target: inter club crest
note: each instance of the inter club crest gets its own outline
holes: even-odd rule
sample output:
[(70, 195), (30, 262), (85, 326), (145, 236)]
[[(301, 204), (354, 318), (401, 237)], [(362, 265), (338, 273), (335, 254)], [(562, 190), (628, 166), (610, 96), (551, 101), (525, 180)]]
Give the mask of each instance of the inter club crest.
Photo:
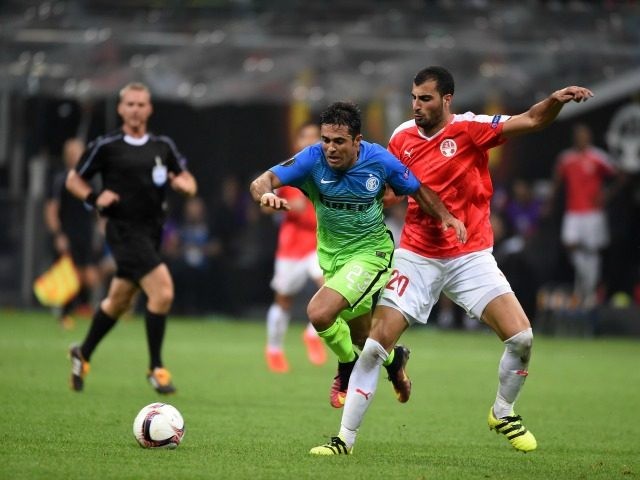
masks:
[(457, 146), (456, 142), (452, 139), (446, 139), (441, 142), (440, 146), (440, 150), (442, 154), (446, 157), (450, 157), (454, 156), (457, 151)]
[(365, 186), (368, 191), (377, 191), (379, 187), (380, 183), (380, 180), (376, 177), (370, 174), (370, 175), (366, 182)]

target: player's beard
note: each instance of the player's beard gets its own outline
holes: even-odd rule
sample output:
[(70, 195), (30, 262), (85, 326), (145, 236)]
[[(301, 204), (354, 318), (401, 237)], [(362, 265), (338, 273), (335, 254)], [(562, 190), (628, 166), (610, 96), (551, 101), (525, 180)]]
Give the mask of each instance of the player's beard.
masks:
[(422, 117), (419, 119), (415, 119), (416, 125), (422, 129), (424, 133), (428, 135), (435, 133), (443, 127), (444, 119), (444, 102), (441, 102), (439, 110), (434, 109), (428, 112), (429, 115), (422, 114)]

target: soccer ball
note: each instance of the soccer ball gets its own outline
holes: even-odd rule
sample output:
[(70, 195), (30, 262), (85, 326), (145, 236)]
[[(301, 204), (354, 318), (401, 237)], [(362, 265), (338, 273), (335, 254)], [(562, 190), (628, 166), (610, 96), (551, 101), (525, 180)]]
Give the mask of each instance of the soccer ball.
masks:
[(142, 408), (135, 418), (133, 424), (133, 433), (140, 446), (144, 448), (175, 448), (180, 444), (185, 432), (185, 427), (183, 418), (179, 411), (171, 405), (162, 403), (152, 403)]

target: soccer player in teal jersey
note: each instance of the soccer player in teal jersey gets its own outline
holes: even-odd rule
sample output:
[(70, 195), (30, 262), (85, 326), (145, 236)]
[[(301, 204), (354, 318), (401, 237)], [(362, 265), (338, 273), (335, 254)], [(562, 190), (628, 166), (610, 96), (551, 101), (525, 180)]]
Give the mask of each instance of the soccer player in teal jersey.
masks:
[[(354, 344), (362, 349), (370, 329), (373, 298), (387, 282), (394, 248), (393, 240), (383, 221), (383, 198), (387, 184), (397, 195), (411, 195), (425, 212), (437, 218), (445, 229), (452, 227), (461, 241), (466, 241), (466, 230), (463, 224), (449, 213), (435, 193), (420, 183), (412, 173), (384, 148), (362, 140), (360, 111), (354, 103), (336, 102), (321, 114), (321, 142), (307, 147), (290, 159), (265, 172), (252, 182), (250, 189), (253, 199), (265, 208), (289, 209), (286, 199), (277, 196), (273, 190), (284, 185), (292, 185), (301, 189), (311, 200), (316, 211), (318, 226), (318, 257), (326, 281), (308, 304), (307, 311), (310, 321), (328, 346), (338, 357), (338, 371), (331, 388), (330, 403), (335, 408), (343, 407), (349, 378), (357, 357)], [(409, 399), (411, 384), (403, 369), (410, 353), (405, 347), (396, 346), (385, 363), (391, 381), (399, 401), (405, 402)]]

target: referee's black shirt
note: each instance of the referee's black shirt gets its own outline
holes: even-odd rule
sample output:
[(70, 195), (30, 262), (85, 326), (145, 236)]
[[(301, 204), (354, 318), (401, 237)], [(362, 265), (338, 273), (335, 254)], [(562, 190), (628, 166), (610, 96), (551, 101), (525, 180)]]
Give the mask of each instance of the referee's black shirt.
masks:
[(178, 151), (173, 141), (165, 136), (158, 136), (150, 133), (141, 138), (132, 138), (120, 130), (97, 138), (89, 144), (78, 164), (75, 168), (78, 174), (86, 181), (90, 181), (93, 176), (100, 173), (102, 177), (103, 188), (111, 190), (119, 195), (119, 201), (103, 213), (111, 219), (123, 221), (161, 224), (164, 220), (166, 208), (166, 189), (169, 184), (168, 171), (179, 175), (186, 167), (186, 160)]

